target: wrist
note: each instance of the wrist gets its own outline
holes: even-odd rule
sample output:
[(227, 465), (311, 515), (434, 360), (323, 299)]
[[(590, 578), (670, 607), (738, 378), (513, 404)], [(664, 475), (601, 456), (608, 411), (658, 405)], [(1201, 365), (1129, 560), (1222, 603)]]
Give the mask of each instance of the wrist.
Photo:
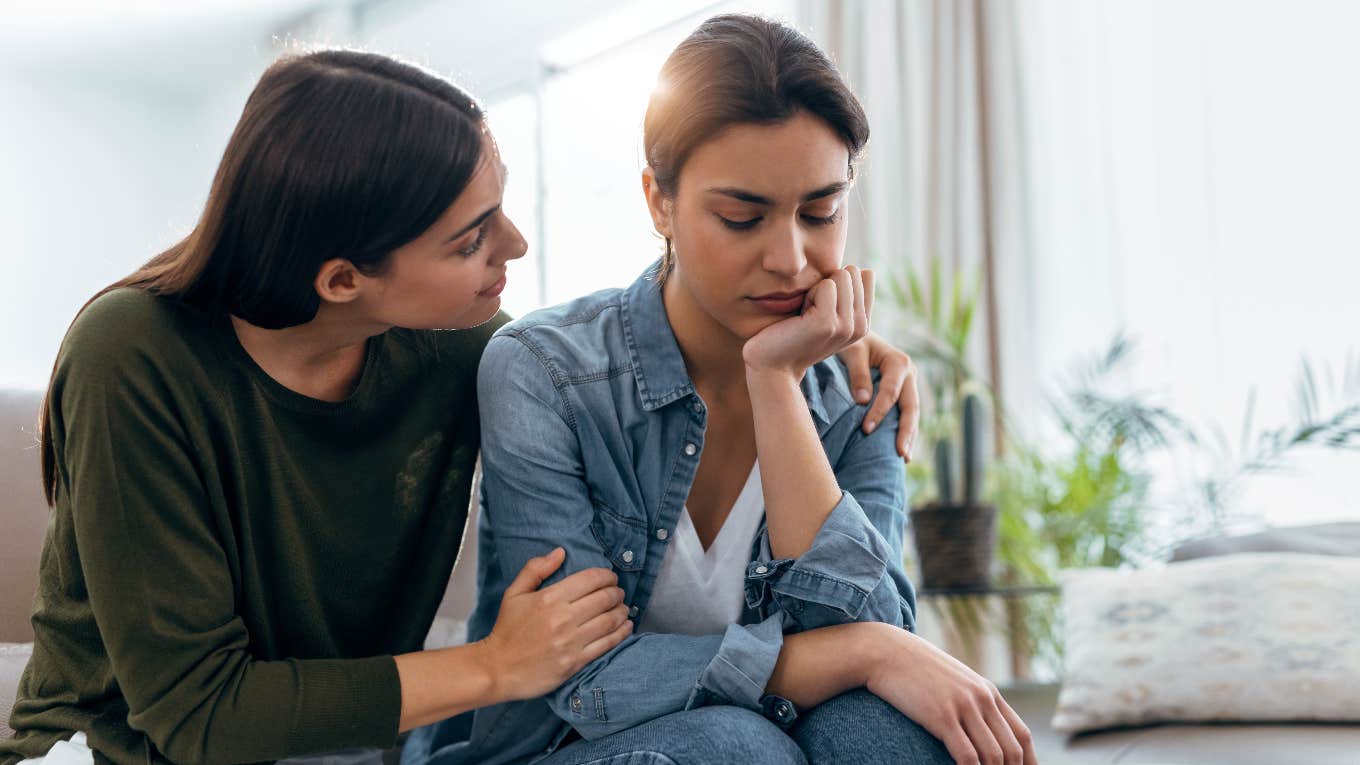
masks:
[(888, 661), (901, 634), (907, 634), (902, 630), (891, 625), (877, 622), (863, 622), (855, 625), (862, 628), (856, 636), (853, 654), (859, 658), (855, 668), (857, 682), (862, 687), (869, 688), (874, 684), (878, 672)]
[(806, 370), (797, 370), (789, 366), (778, 365), (772, 366), (746, 361), (745, 370), (748, 386), (752, 390), (779, 387), (799, 387), (802, 377)]
[(521, 698), (516, 694), (501, 657), (489, 637), (466, 645), (472, 655), (471, 681), (489, 701), (485, 706), (513, 701)]

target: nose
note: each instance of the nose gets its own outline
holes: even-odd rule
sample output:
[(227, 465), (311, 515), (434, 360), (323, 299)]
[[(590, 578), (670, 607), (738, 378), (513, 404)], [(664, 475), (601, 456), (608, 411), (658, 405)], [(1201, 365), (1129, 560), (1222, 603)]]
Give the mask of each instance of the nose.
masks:
[(796, 277), (807, 265), (802, 233), (795, 221), (784, 225), (772, 226), (768, 229), (770, 238), (767, 242), (762, 262), (764, 270), (790, 278)]
[(502, 212), (499, 217), (506, 229), (507, 241), (504, 247), (498, 249), (497, 255), (502, 263), (523, 257), (527, 252), (527, 241), (512, 220)]

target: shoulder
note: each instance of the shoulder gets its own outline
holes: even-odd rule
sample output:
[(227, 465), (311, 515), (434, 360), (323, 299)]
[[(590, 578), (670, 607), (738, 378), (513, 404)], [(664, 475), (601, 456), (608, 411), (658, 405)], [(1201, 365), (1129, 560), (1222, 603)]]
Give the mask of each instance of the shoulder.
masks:
[(158, 296), (141, 289), (120, 287), (101, 295), (87, 305), (74, 320), (62, 344), (58, 364), (59, 368), (77, 366), (85, 374), (109, 373), (132, 367), (161, 366), (182, 369), (186, 361), (196, 356), (195, 350), (214, 341), (211, 320), (199, 311), (170, 298)]
[(619, 289), (607, 289), (561, 304), (535, 311), (499, 329), (488, 345), (483, 368), (502, 368), (506, 365), (537, 365), (546, 370), (558, 383), (587, 378), (593, 379), (629, 365), (621, 308), (623, 291)]

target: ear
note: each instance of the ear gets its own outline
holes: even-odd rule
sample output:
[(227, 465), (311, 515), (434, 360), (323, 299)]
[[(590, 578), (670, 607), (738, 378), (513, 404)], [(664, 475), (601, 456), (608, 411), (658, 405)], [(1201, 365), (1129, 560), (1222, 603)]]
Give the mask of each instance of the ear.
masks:
[(662, 192), (652, 168), (648, 167), (642, 171), (642, 185), (645, 197), (656, 231), (664, 237), (671, 238), (671, 214), (672, 200)]
[(319, 269), (313, 285), (323, 301), (334, 303), (347, 303), (356, 299), (359, 295), (362, 276), (351, 261), (341, 258), (334, 258), (323, 263)]

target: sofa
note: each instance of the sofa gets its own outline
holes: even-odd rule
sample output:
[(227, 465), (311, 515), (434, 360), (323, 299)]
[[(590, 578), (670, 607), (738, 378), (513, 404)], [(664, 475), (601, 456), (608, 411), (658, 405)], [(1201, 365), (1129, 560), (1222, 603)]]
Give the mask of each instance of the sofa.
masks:
[[(1296, 765), (1360, 765), (1360, 724), (1190, 724), (1156, 725), (1067, 736), (1057, 732), (1050, 726), (1059, 692), (1058, 686), (1044, 685), (1007, 688), (1004, 695), (1033, 731), (1040, 760), (1044, 765), (1151, 764)], [(0, 515), (6, 531), (0, 535), (0, 736), (10, 735), (6, 722), (32, 637), (29, 615), (48, 512), (41, 495), (35, 422), (41, 394), (34, 391), (0, 390)], [(451, 645), (461, 639), (463, 619), (471, 608), (475, 577), (475, 539), (464, 542), (464, 556), (456, 568), (427, 646)], [(1307, 544), (1295, 535), (1289, 537), (1292, 543)]]

